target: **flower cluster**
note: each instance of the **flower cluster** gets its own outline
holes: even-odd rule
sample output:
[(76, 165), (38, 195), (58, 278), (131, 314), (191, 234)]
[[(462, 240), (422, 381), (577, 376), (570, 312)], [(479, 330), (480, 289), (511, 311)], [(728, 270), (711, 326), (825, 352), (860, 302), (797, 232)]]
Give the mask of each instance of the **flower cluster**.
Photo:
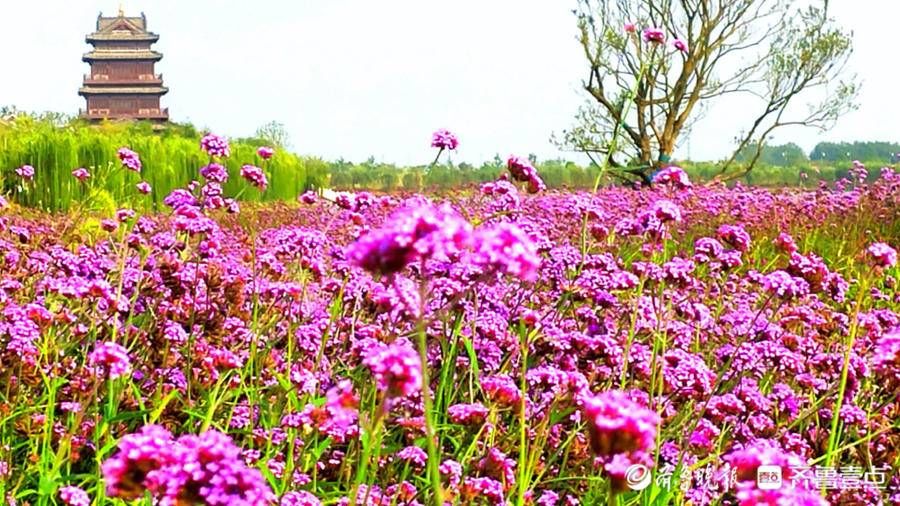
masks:
[(265, 174), (261, 168), (252, 165), (246, 164), (241, 167), (240, 175), (253, 186), (263, 192), (268, 187), (268, 181)]
[(78, 180), (79, 182), (83, 182), (90, 178), (90, 174), (88, 170), (84, 168), (78, 168), (72, 171), (72, 176)]
[(431, 146), (443, 150), (456, 150), (459, 143), (458, 138), (451, 131), (444, 129), (436, 130), (432, 135), (432, 139)]
[(275, 150), (268, 146), (262, 146), (257, 149), (257, 154), (260, 158), (264, 160), (268, 160), (272, 158), (275, 154)]
[(198, 435), (185, 435), (177, 438), (160, 426), (147, 425), (138, 432), (124, 437), (119, 443), (117, 453), (103, 463), (103, 474), (109, 496), (129, 499), (140, 497), (146, 489), (162, 504), (192, 504), (262, 506), (271, 504), (275, 498), (259, 470), (246, 467), (240, 449), (224, 434), (211, 430)]
[(408, 397), (420, 391), (422, 378), (420, 355), (407, 343), (395, 343), (375, 350), (367, 356), (364, 362), (371, 370), (379, 389), (390, 398), (397, 397)]
[(212, 157), (226, 157), (230, 156), (230, 147), (226, 138), (210, 133), (201, 138), (200, 145), (202, 150), (206, 152)]
[(347, 251), (348, 258), (361, 267), (371, 272), (389, 274), (398, 272), (411, 262), (421, 259), (434, 258), (448, 259), (468, 247), (472, 239), (472, 226), (448, 205), (435, 206), (428, 203), (410, 202), (407, 206), (395, 213), (382, 228), (368, 232), (353, 244)]
[(142, 164), (138, 154), (126, 147), (123, 147), (118, 150), (117, 155), (121, 162), (123, 167), (134, 172), (141, 172), (142, 168)]
[(546, 185), (538, 174), (537, 169), (527, 160), (514, 155), (508, 157), (507, 167), (514, 180), (527, 182), (527, 188), (529, 193), (537, 193), (546, 189)]

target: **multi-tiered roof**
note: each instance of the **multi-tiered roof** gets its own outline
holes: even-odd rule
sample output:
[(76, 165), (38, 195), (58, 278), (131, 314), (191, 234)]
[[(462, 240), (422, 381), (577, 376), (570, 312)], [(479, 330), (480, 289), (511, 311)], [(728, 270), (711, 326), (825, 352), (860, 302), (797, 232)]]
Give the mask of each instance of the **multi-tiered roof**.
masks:
[(154, 73), (154, 64), (162, 58), (162, 54), (151, 49), (152, 44), (158, 41), (159, 36), (147, 30), (146, 18), (143, 13), (138, 17), (127, 17), (121, 9), (117, 17), (98, 16), (95, 32), (86, 36), (86, 42), (93, 46), (93, 50), (83, 55), (83, 60), (91, 65), (91, 73), (85, 76), (83, 85), (79, 92), (87, 100), (87, 108), (81, 115), (90, 119), (133, 119), (168, 120), (168, 109), (160, 109), (160, 97), (168, 92), (160, 75)]

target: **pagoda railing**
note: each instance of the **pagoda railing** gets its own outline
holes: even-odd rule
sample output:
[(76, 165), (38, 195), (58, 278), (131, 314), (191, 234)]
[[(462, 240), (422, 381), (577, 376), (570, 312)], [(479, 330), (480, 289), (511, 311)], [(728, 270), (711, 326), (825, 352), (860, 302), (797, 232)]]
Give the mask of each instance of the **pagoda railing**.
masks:
[(84, 74), (84, 84), (122, 84), (135, 83), (137, 82), (159, 84), (163, 81), (163, 74), (143, 74), (139, 75), (135, 78), (112, 78), (108, 75), (104, 74)]
[(162, 108), (158, 109), (154, 108), (152, 109), (141, 109), (136, 112), (114, 112), (107, 109), (91, 109), (89, 110), (79, 109), (79, 116), (85, 118), (93, 120), (110, 119), (139, 119), (162, 120), (168, 120), (169, 116), (169, 108)]

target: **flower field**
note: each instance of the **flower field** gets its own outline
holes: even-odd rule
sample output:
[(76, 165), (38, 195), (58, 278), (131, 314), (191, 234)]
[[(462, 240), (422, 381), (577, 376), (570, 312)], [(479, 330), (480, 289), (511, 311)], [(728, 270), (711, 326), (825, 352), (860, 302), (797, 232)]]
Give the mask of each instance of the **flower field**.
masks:
[[(0, 491), (8, 504), (313, 505), (503, 505), (692, 504), (791, 505), (900, 503), (900, 273), (894, 248), (900, 243), (900, 175), (886, 168), (873, 183), (859, 164), (851, 179), (809, 190), (692, 185), (677, 167), (661, 171), (650, 189), (605, 188), (595, 193), (547, 191), (537, 171), (524, 159), (510, 157), (508, 170), (477, 190), (438, 196), (337, 193), (332, 199), (305, 192), (297, 203), (243, 204), (222, 193), (230, 172), (217, 162), (230, 155), (227, 141), (208, 135), (202, 143), (210, 162), (195, 174), (196, 182), (165, 197), (166, 212), (141, 215), (125, 208), (91, 228), (87, 209), (49, 215), (0, 201)], [(267, 190), (266, 166), (244, 165), (228, 186)], [(121, 170), (141, 173), (140, 153), (120, 149)], [(83, 168), (72, 173), (72, 185), (87, 184), (93, 175)], [(25, 186), (34, 183), (36, 167), (18, 174)], [(434, 147), (451, 149), (451, 138), (440, 138)]]

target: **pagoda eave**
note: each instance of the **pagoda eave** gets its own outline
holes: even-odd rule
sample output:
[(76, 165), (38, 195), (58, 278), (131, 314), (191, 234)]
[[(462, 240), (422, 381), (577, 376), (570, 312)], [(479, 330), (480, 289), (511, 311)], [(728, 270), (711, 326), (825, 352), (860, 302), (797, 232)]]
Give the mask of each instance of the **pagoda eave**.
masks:
[(113, 41), (125, 41), (148, 42), (156, 42), (159, 40), (159, 36), (154, 33), (140, 34), (133, 34), (127, 33), (123, 34), (113, 33), (93, 33), (86, 36), (85, 39), (86, 43)]
[(78, 93), (82, 96), (89, 95), (132, 95), (136, 94), (147, 95), (164, 95), (169, 91), (167, 87), (162, 86), (146, 87), (136, 87), (106, 86), (102, 87), (96, 86), (85, 86), (80, 88)]
[(135, 60), (158, 61), (162, 59), (163, 55), (155, 51), (137, 52), (124, 51), (120, 52), (104, 51), (94, 51), (84, 54), (82, 60), (86, 62), (110, 60)]

